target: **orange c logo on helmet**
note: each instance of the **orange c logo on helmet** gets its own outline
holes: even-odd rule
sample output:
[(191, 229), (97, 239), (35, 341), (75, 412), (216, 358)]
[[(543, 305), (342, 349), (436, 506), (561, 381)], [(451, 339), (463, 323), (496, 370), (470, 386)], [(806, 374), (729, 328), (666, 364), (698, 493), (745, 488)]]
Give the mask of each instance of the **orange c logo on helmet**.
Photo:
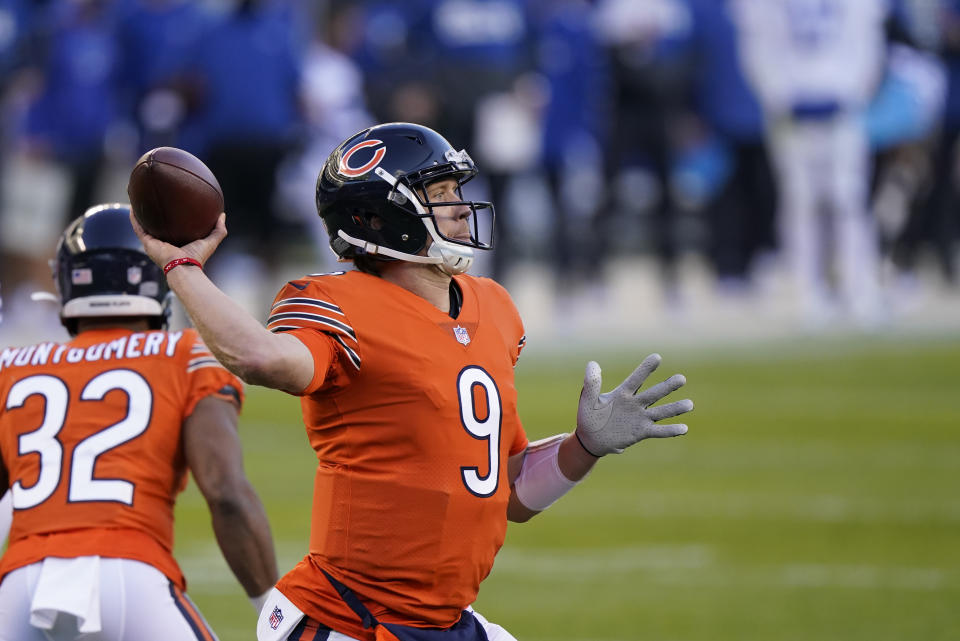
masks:
[(350, 177), (356, 177), (367, 173), (379, 165), (386, 153), (386, 147), (384, 146), (375, 150), (372, 158), (360, 167), (351, 167), (348, 162), (353, 154), (362, 149), (379, 145), (383, 145), (383, 141), (376, 139), (369, 139), (353, 146), (341, 157), (339, 165), (339, 172), (344, 175)]

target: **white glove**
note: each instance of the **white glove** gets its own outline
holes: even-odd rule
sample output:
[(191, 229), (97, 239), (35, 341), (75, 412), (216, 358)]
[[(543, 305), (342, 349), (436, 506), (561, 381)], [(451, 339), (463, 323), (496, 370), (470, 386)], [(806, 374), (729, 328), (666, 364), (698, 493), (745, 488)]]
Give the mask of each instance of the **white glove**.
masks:
[(261, 613), (264, 606), (269, 597), (273, 590), (273, 587), (258, 596), (248, 596), (251, 603), (258, 615)]
[(640, 393), (639, 389), (651, 373), (657, 368), (661, 361), (660, 354), (652, 354), (644, 359), (638, 368), (613, 391), (601, 394), (601, 367), (593, 360), (587, 364), (578, 410), (576, 435), (587, 452), (598, 457), (611, 453), (622, 453), (624, 449), (646, 438), (662, 438), (683, 435), (689, 430), (685, 424), (657, 425), (657, 421), (677, 416), (693, 409), (693, 401), (686, 399), (655, 407), (649, 407), (686, 383), (685, 376), (678, 374)]

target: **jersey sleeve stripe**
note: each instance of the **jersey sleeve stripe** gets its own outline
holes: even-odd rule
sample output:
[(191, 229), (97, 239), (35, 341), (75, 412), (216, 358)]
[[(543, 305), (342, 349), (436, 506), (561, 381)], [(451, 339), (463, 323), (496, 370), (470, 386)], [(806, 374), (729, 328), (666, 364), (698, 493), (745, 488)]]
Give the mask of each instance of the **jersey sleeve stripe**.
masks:
[(314, 314), (303, 312), (287, 312), (272, 315), (267, 320), (267, 328), (272, 330), (271, 326), (282, 320), (298, 320), (325, 325), (345, 334), (356, 341), (356, 335), (352, 327), (342, 322), (327, 317), (320, 314)]
[(337, 306), (328, 302), (310, 298), (298, 297), (283, 299), (277, 302), (271, 307), (271, 311), (284, 307), (296, 305), (300, 305), (318, 307), (333, 312), (342, 316), (344, 315), (343, 311)]
[(302, 327), (290, 325), (275, 325), (272, 327), (268, 327), (269, 331), (276, 333), (294, 330), (299, 329), (303, 329)]
[(195, 371), (206, 368), (210, 368), (225, 369), (220, 363), (216, 362), (210, 363), (205, 363), (189, 366), (186, 371), (189, 373), (195, 372)]
[(342, 346), (352, 363), (357, 368), (355, 369), (360, 370), (361, 359), (356, 351), (346, 344), (342, 337), (338, 335), (332, 335), (333, 338)]
[[(336, 339), (348, 352), (353, 361), (355, 356), (355, 363), (359, 370), (360, 359), (355, 350), (348, 345), (345, 340), (345, 336), (339, 333), (327, 332), (321, 329), (325, 333), (332, 338)], [(275, 325), (268, 327), (269, 331), (276, 333), (304, 329), (304, 326), (294, 325)], [(358, 340), (351, 338), (352, 342), (359, 346)]]
[(201, 368), (210, 367), (214, 367), (223, 368), (222, 364), (214, 358), (199, 359), (194, 359), (189, 362), (186, 371), (189, 373)]

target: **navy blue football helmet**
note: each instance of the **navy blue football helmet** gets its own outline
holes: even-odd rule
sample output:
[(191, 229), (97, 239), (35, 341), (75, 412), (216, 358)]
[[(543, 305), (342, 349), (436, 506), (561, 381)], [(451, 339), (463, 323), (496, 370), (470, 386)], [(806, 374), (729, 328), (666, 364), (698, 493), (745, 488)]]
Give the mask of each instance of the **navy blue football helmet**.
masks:
[(54, 276), (61, 303), (61, 320), (71, 334), (76, 334), (76, 319), (84, 317), (147, 317), (154, 329), (165, 328), (169, 315), (171, 297), (161, 270), (146, 254), (129, 221), (130, 204), (110, 203), (91, 207), (81, 216), (69, 224), (59, 240), (54, 267)]
[[(316, 204), (329, 236), (331, 247), (341, 260), (351, 260), (361, 253), (381, 258), (436, 264), (449, 274), (463, 273), (472, 265), (475, 249), (490, 250), (493, 245), (494, 207), (487, 201), (463, 201), (461, 187), (478, 173), (470, 156), (464, 150), (456, 151), (446, 139), (430, 128), (410, 123), (388, 123), (366, 129), (344, 141), (330, 155), (318, 177), (316, 189)], [(440, 232), (433, 213), (439, 207), (465, 206), (472, 210), (470, 240), (451, 239)], [(425, 196), (425, 187), (432, 181), (455, 178), (460, 201), (431, 204)], [(428, 244), (429, 237), (432, 241), (425, 256), (420, 254)]]

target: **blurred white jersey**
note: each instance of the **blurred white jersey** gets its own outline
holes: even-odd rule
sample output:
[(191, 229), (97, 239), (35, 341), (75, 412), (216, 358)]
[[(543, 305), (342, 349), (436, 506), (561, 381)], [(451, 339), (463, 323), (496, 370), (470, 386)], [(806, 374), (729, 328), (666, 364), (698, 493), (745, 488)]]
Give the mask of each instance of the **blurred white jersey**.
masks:
[(884, 23), (889, 11), (888, 0), (731, 0), (732, 17), (738, 29), (740, 52), (746, 75), (768, 115), (774, 116), (803, 109), (808, 106), (834, 105), (838, 110), (863, 108), (874, 94), (883, 72), (886, 53)]
[(767, 140), (777, 180), (779, 198), (778, 225), (781, 246), (796, 289), (794, 298), (806, 323), (819, 328), (840, 312), (866, 328), (883, 321), (883, 311), (876, 224), (869, 207), (870, 149), (865, 127), (865, 110), (878, 89), (886, 65), (887, 51), (885, 21), (889, 12), (888, 0), (730, 0), (745, 75), (761, 103), (767, 123)]

